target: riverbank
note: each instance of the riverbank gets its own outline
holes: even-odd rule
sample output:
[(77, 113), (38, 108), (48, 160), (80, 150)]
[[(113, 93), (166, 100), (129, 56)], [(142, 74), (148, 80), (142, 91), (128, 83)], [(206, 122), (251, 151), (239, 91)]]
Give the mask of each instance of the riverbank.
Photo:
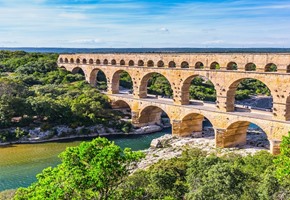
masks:
[[(79, 127), (74, 129), (67, 126), (56, 126), (49, 130), (45, 131), (41, 131), (40, 127), (35, 128), (31, 130), (27, 128), (20, 129), (28, 133), (28, 134), (16, 141), (4, 142), (0, 142), (0, 146), (5, 146), (15, 144), (33, 144), (51, 142), (71, 140), (75, 139), (88, 138), (92, 138), (100, 136), (121, 135), (135, 135), (148, 134), (158, 132), (162, 130), (168, 126), (151, 125), (138, 128), (134, 128), (131, 132), (125, 133), (115, 129), (111, 128), (104, 127), (101, 125), (96, 126), (84, 127)], [(17, 128), (5, 129), (12, 132)]]
[(165, 160), (181, 156), (182, 152), (188, 149), (192, 149), (197, 148), (205, 151), (208, 155), (213, 154), (219, 156), (221, 156), (234, 153), (243, 156), (252, 155), (262, 150), (269, 151), (269, 143), (265, 134), (260, 131), (253, 129), (249, 130), (247, 136), (247, 143), (242, 146), (230, 148), (215, 148), (215, 139), (214, 134), (212, 128), (204, 128), (206, 129), (202, 132), (202, 136), (198, 138), (194, 137), (176, 137), (171, 134), (167, 134), (153, 140), (152, 141), (149, 149), (145, 150), (146, 157), (140, 162), (138, 164), (136, 169), (145, 169), (156, 163), (160, 160)]

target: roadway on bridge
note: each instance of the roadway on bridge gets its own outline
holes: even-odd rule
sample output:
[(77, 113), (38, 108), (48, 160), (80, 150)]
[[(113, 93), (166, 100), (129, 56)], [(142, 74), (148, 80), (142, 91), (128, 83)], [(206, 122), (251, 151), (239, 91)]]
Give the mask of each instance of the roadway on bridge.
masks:
[[(226, 113), (222, 111), (221, 111), (217, 108), (215, 103), (208, 103), (200, 101), (191, 100), (189, 105), (174, 105), (173, 99), (165, 98), (160, 96), (150, 95), (149, 94), (147, 98), (138, 99), (133, 97), (133, 95), (128, 93), (127, 91), (120, 91), (120, 93), (118, 94), (109, 94), (105, 93), (106, 95), (111, 96), (115, 96), (120, 98), (131, 99), (142, 101), (145, 101), (154, 103), (170, 105), (174, 106), (178, 106), (195, 109), (200, 110), (209, 111), (219, 113)], [(243, 107), (239, 105), (240, 106), (236, 106), (237, 111), (233, 112), (227, 112), (227, 114), (245, 117), (261, 119), (275, 121), (280, 121), (278, 120), (273, 120), (272, 117), (272, 112), (267, 111), (259, 110), (244, 108)], [(290, 122), (286, 122), (286, 123), (290, 123)]]

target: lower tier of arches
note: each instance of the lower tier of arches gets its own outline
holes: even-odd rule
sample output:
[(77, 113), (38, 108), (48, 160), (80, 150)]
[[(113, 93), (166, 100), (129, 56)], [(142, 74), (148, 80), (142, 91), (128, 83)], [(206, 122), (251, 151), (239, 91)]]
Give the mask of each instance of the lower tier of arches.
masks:
[(205, 119), (211, 124), (214, 130), (216, 146), (222, 148), (240, 146), (246, 144), (247, 131), (250, 124), (251, 123), (255, 124), (262, 129), (267, 136), (270, 143), (270, 151), (274, 154), (278, 154), (281, 140), (282, 140), (282, 136), (287, 136), (290, 129), (290, 123), (279, 121), (274, 121), (270, 119), (259, 119), (259, 117), (252, 118), (248, 116), (238, 115), (231, 113), (223, 113), (216, 111), (204, 110), (186, 106), (180, 106), (168, 103), (169, 102), (154, 102), (154, 100), (129, 98), (118, 95), (108, 95), (114, 108), (128, 108), (131, 110), (132, 124), (138, 127), (155, 124), (161, 124), (162, 115), (166, 114), (172, 126), (172, 134), (181, 137), (199, 134), (203, 131), (203, 123)]

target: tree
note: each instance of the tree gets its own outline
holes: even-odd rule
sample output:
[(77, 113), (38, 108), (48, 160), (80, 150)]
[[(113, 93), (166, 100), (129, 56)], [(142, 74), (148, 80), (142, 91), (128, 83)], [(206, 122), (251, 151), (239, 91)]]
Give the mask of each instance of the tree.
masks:
[(62, 162), (61, 164), (54, 168), (49, 167), (37, 176), (38, 181), (27, 188), (20, 188), (16, 194), (15, 199), (94, 199), (105, 200), (110, 198), (114, 195), (116, 187), (120, 184), (129, 173), (131, 169), (138, 160), (142, 158), (144, 154), (140, 152), (133, 152), (127, 148), (123, 150), (112, 142), (105, 138), (98, 138), (90, 142), (83, 142), (77, 147), (71, 147), (61, 154), (60, 155)]

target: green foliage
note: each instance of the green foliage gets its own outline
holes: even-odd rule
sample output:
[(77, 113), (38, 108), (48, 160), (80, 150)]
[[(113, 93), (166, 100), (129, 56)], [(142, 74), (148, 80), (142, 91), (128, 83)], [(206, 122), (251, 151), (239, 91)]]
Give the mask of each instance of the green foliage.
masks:
[(281, 145), (281, 153), (274, 161), (277, 168), (277, 173), (276, 175), (279, 180), (283, 182), (285, 181), (288, 184), (290, 189), (290, 131), (288, 137), (284, 136), (283, 137)]
[(173, 94), (173, 92), (171, 88), (171, 86), (169, 82), (163, 75), (156, 73), (154, 73), (150, 79), (148, 81), (148, 93), (153, 94), (165, 96), (170, 97), (172, 98)]
[(62, 163), (54, 168), (46, 168), (41, 174), (37, 175), (38, 181), (27, 188), (19, 188), (14, 199), (94, 199), (113, 199), (116, 192), (115, 188), (120, 184), (129, 173), (131, 167), (145, 155), (140, 152), (133, 152), (129, 149), (125, 149), (123, 150), (118, 146), (104, 138), (98, 138), (90, 142), (83, 142), (77, 147), (69, 147), (60, 156)]
[(120, 120), (121, 115), (117, 112), (110, 110), (110, 105), (107, 97), (103, 95), (86, 83), (83, 75), (79, 74), (72, 74), (69, 72), (58, 68), (56, 62), (57, 58), (57, 54), (48, 54), (34, 53), (18, 52), (0, 51), (0, 58), (1, 72), (7, 73), (0, 78), (0, 127), (5, 128), (16, 126), (26, 126), (30, 124), (34, 121), (43, 123), (47, 123), (56, 125), (59, 124), (79, 126), (100, 124), (111, 127), (116, 127), (125, 132), (129, 131), (130, 127)]

